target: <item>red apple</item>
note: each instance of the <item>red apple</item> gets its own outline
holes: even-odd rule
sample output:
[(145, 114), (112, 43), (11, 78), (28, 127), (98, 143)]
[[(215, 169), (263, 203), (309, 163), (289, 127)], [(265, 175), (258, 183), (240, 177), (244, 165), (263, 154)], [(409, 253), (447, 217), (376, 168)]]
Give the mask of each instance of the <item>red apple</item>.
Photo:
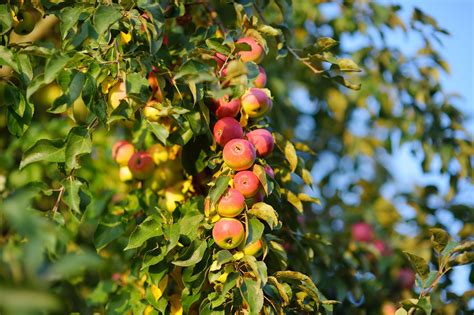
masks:
[(373, 240), (374, 236), (374, 232), (372, 226), (367, 223), (363, 222), (359, 222), (352, 225), (352, 237), (355, 241), (362, 242), (369, 242)]
[(391, 253), (391, 249), (381, 240), (374, 240), (373, 242), (373, 246), (379, 251), (382, 256), (389, 256)]
[(252, 255), (257, 257), (261, 255), (262, 254), (263, 244), (262, 240), (260, 239), (258, 239), (258, 240), (252, 243), (247, 244), (243, 250), (244, 254), (249, 256)]
[(226, 96), (220, 99), (219, 99), (217, 108), (215, 112), (217, 117), (219, 118), (228, 117), (233, 117), (237, 116), (240, 111), (241, 103), (239, 98), (230, 100), (228, 96)]
[(237, 189), (230, 188), (226, 192), (220, 199), (218, 203), (217, 210), (218, 214), (223, 217), (235, 217), (243, 211), (245, 207), (245, 199), (243, 195)]
[(253, 144), (256, 149), (257, 155), (260, 157), (265, 157), (269, 155), (273, 151), (274, 145), (274, 139), (272, 135), (268, 130), (264, 129), (257, 129), (250, 132), (246, 135), (247, 139)]
[(238, 247), (245, 237), (245, 232), (243, 224), (239, 220), (231, 218), (222, 218), (215, 224), (212, 232), (213, 238), (216, 244), (220, 247), (224, 249), (232, 249)]
[(264, 89), (255, 88), (251, 88), (245, 92), (245, 93), (241, 98), (241, 105), (243, 109), (248, 116), (252, 118), (257, 118), (262, 116), (270, 110), (272, 106), (272, 101), (269, 95)]
[(254, 147), (249, 141), (242, 139), (233, 139), (228, 142), (224, 147), (223, 151), (223, 155), (224, 163), (229, 167), (234, 170), (239, 171), (248, 169), (254, 164), (256, 157), (256, 152)]
[(255, 196), (258, 191), (260, 186), (260, 182), (257, 176), (251, 171), (240, 171), (235, 175), (233, 180), (235, 189), (239, 191), (245, 198), (249, 198)]
[(115, 143), (112, 148), (112, 158), (121, 166), (127, 166), (129, 161), (131, 157), (135, 152), (135, 148), (134, 145), (129, 142), (125, 140), (122, 140)]
[(135, 178), (142, 180), (146, 179), (152, 176), (155, 165), (152, 156), (148, 152), (144, 151), (140, 151), (133, 154), (130, 159), (128, 163), (129, 168)]
[(225, 117), (218, 120), (214, 126), (213, 131), (214, 137), (216, 141), (219, 145), (224, 146), (230, 141), (234, 139), (239, 139), (243, 138), (243, 129), (238, 121), (231, 117)]
[(247, 62), (253, 62), (258, 63), (262, 60), (264, 56), (264, 52), (263, 48), (254, 38), (250, 37), (243, 37), (236, 42), (239, 43), (244, 43), (249, 45), (250, 46), (250, 50), (243, 50), (239, 52), (238, 53), (242, 61)]
[(254, 87), (259, 88), (263, 88), (266, 86), (267, 80), (266, 72), (262, 66), (259, 66), (259, 73), (252, 83), (254, 83)]
[(398, 282), (401, 287), (407, 289), (412, 289), (415, 283), (416, 276), (413, 270), (409, 268), (403, 268), (399, 270), (398, 278)]

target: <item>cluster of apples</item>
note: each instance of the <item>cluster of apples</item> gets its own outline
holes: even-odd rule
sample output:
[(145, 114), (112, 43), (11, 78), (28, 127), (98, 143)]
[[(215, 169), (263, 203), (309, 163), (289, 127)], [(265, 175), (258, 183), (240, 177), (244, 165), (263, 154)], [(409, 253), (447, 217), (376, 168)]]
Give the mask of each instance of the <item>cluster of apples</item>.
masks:
[[(259, 65), (259, 73), (245, 93), (239, 98), (232, 99), (228, 96), (211, 101), (211, 107), (217, 119), (213, 129), (213, 135), (216, 142), (222, 150), (223, 162), (230, 171), (231, 180), (230, 185), (218, 201), (215, 209), (219, 218), (215, 223), (212, 233), (215, 244), (224, 249), (234, 249), (238, 247), (247, 255), (261, 255), (263, 248), (263, 243), (261, 239), (252, 243), (244, 244), (246, 234), (244, 226), (241, 220), (243, 212), (255, 203), (263, 201), (265, 194), (259, 179), (252, 169), (258, 157), (260, 161), (272, 153), (274, 146), (274, 138), (268, 130), (262, 128), (245, 131), (240, 122), (236, 119), (238, 115), (245, 115), (251, 119), (256, 120), (264, 116), (272, 108), (272, 101), (270, 93), (265, 87), (267, 78), (264, 69)], [(254, 38), (246, 37), (241, 39), (236, 42), (250, 45), (250, 50), (240, 51), (236, 55), (241, 61), (259, 63), (265, 54), (262, 47)], [(216, 52), (215, 58), (220, 73), (225, 78), (227, 57)], [(268, 176), (274, 177), (273, 169), (265, 161), (263, 166)], [(206, 200), (206, 207), (209, 208), (209, 200)]]
[(166, 147), (158, 143), (152, 145), (145, 151), (136, 150), (135, 146), (131, 143), (125, 140), (121, 140), (114, 144), (112, 148), (112, 156), (116, 163), (120, 165), (119, 176), (120, 180), (125, 182), (133, 180), (137, 180), (142, 182), (144, 188), (149, 188), (159, 193), (162, 197), (160, 200), (160, 207), (172, 212), (176, 207), (176, 202), (182, 202), (185, 198), (183, 191), (183, 175), (180, 158), (180, 146)]

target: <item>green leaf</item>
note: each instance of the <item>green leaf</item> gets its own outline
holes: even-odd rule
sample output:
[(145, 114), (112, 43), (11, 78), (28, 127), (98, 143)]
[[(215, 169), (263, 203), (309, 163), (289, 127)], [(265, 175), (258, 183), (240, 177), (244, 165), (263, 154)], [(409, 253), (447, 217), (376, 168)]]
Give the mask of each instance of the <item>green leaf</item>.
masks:
[(448, 243), (449, 239), (449, 234), (445, 231), (441, 229), (437, 228), (431, 228), (429, 231), (431, 235), (431, 241), (433, 244), (434, 249), (439, 253), (442, 252)]
[(128, 244), (124, 250), (133, 249), (139, 247), (146, 241), (151, 238), (162, 235), (163, 234), (162, 227), (162, 223), (157, 221), (153, 217), (148, 217), (134, 230), (130, 236)]
[(92, 143), (91, 136), (88, 129), (85, 127), (75, 127), (70, 130), (66, 140), (65, 155), (65, 166), (66, 172), (70, 173), (74, 169), (76, 169), (80, 167), (78, 160), (79, 157), (85, 154), (89, 154), (92, 150)]
[(0, 35), (2, 35), (6, 33), (12, 26), (13, 21), (11, 13), (8, 6), (5, 3), (4, 5), (0, 5)]
[(69, 62), (70, 58), (70, 56), (57, 54), (50, 58), (46, 64), (44, 72), (44, 82), (47, 84), (51, 82), (57, 77), (58, 73), (64, 69), (68, 62)]
[(217, 251), (216, 257), (212, 264), (210, 268), (210, 271), (216, 271), (221, 269), (223, 265), (231, 261), (233, 261), (233, 255), (227, 250), (222, 250), (218, 252)]
[(102, 261), (98, 255), (89, 251), (85, 251), (80, 253), (73, 253), (67, 254), (63, 256), (52, 265), (45, 273), (45, 278), (49, 280), (49, 281), (53, 281), (67, 278), (81, 274), (86, 270), (95, 270), (102, 265)]
[(32, 163), (40, 161), (53, 162), (60, 163), (65, 161), (65, 148), (63, 140), (59, 139), (54, 140), (44, 139), (39, 139), (34, 145), (24, 152), (20, 166), (20, 170), (26, 166)]
[(337, 63), (333, 64), (332, 63), (331, 70), (337, 70), (345, 72), (361, 72), (361, 70), (355, 62), (350, 59), (344, 58), (337, 60)]
[(99, 251), (123, 234), (125, 230), (123, 224), (120, 222), (116, 222), (111, 224), (103, 223), (99, 224), (94, 234), (94, 245), (97, 251)]
[(13, 68), (14, 71), (18, 73), (20, 72), (18, 66), (14, 60), (14, 56), (12, 52), (5, 46), (1, 45), (3, 46), (0, 46), (0, 64), (1, 66), (5, 65), (10, 67)]
[(264, 225), (258, 219), (254, 217), (250, 217), (248, 221), (248, 229), (247, 233), (248, 233), (247, 237), (246, 244), (253, 243), (260, 239), (262, 237), (264, 229)]
[(284, 287), (278, 280), (278, 279), (273, 276), (269, 276), (271, 277), (268, 277), (268, 282), (276, 288), (279, 294), (279, 296), (282, 300), (282, 306), (285, 306), (289, 304), (289, 298)]
[(211, 205), (213, 205), (217, 202), (228, 187), (229, 181), (230, 181), (230, 177), (226, 175), (222, 175), (217, 178), (217, 179), (214, 186), (210, 189), (209, 195), (210, 197)]
[(103, 33), (114, 23), (119, 20), (122, 16), (120, 9), (117, 5), (112, 5), (108, 6), (104, 5), (99, 5), (96, 10), (93, 17), (93, 22), (96, 30), (99, 35)]
[(62, 184), (64, 189), (64, 202), (74, 211), (79, 213), (80, 211), (80, 196), (79, 194), (80, 188), (83, 184), (82, 182), (77, 179), (73, 178), (66, 178), (63, 182)]
[(257, 217), (263, 220), (268, 224), (271, 229), (274, 229), (278, 224), (278, 215), (274, 208), (270, 205), (263, 202), (259, 202), (255, 204), (254, 204), (251, 209), (248, 210), (248, 213)]
[(163, 126), (160, 124), (156, 122), (153, 122), (147, 121), (147, 125), (151, 131), (158, 139), (158, 140), (164, 144), (166, 144), (166, 141), (169, 135), (169, 133), (167, 129)]
[(407, 256), (416, 272), (424, 281), (429, 275), (429, 271), (430, 272), (428, 264), (423, 258), (405, 251), (404, 252), (406, 256)]
[(222, 54), (226, 56), (229, 55), (230, 51), (229, 47), (226, 46), (221, 43), (221, 41), (215, 38), (209, 38), (205, 40), (206, 44), (210, 50), (215, 51)]
[(328, 37), (321, 37), (323, 38), (318, 38), (315, 44), (316, 47), (319, 52), (321, 52), (329, 50), (333, 47), (339, 44), (338, 43), (336, 40)]
[(0, 305), (2, 305), (2, 309), (7, 313), (15, 314), (24, 313), (33, 313), (39, 310), (46, 312), (60, 311), (61, 307), (61, 302), (59, 298), (52, 294), (44, 291), (43, 289), (37, 290), (22, 288), (16, 288), (0, 286)]
[(186, 267), (194, 265), (200, 262), (202, 259), (207, 248), (207, 244), (205, 241), (201, 241), (198, 247), (194, 250), (192, 254), (189, 258), (185, 260), (175, 261), (171, 262), (175, 265), (183, 267)]
[(69, 30), (76, 24), (82, 12), (84, 12), (84, 7), (76, 4), (75, 6), (71, 6), (64, 8), (59, 16), (60, 21), (61, 21), (60, 25), (61, 39), (65, 39)]
[(244, 278), (243, 284), (241, 288), (242, 296), (247, 303), (249, 307), (249, 314), (259, 314), (263, 306), (264, 297), (263, 296), (263, 291), (257, 281), (248, 278)]

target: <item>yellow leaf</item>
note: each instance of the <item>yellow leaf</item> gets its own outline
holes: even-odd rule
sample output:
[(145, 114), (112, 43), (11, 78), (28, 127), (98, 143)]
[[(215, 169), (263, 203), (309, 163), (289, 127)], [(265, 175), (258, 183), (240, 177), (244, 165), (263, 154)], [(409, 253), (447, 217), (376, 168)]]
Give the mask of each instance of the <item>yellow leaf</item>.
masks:
[(166, 289), (168, 282), (168, 275), (165, 275), (160, 281), (158, 285), (159, 286), (157, 286), (153, 284), (151, 287), (152, 294), (155, 299), (155, 301), (158, 301), (161, 297)]
[(170, 296), (171, 312), (170, 314), (173, 315), (182, 315), (183, 313), (183, 309), (182, 305), (181, 298), (178, 294), (173, 294), (175, 295)]
[(120, 37), (121, 41), (125, 44), (127, 44), (131, 41), (132, 37), (132, 33), (131, 32), (129, 33), (120, 32)]

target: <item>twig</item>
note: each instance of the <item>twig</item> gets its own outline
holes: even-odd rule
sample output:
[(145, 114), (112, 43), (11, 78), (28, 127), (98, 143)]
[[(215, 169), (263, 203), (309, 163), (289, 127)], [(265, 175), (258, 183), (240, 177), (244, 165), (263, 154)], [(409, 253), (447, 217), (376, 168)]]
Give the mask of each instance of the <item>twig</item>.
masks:
[(64, 192), (64, 186), (60, 186), (62, 187), (58, 190), (59, 192), (58, 197), (52, 210), (52, 211), (53, 217), (57, 211), (59, 207), (59, 205), (61, 201), (62, 196)]
[(304, 64), (309, 68), (316, 74), (320, 74), (324, 72), (323, 70), (316, 69), (308, 60), (310, 59), (306, 58), (303, 58), (298, 55), (294, 50), (294, 49), (288, 46), (287, 47), (288, 51), (298, 60)]

